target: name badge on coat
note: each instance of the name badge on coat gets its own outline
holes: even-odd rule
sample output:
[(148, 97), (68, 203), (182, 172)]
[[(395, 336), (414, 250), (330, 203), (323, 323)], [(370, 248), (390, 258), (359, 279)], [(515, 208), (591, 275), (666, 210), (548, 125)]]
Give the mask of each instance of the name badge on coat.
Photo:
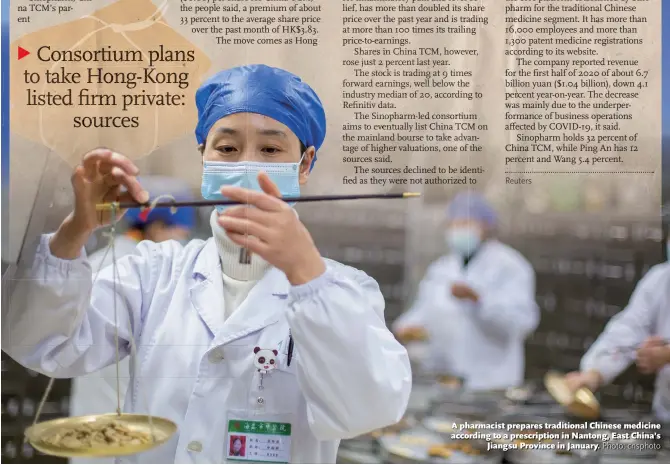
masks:
[[(266, 405), (264, 397), (258, 397), (256, 404), (247, 410), (231, 410), (227, 413), (225, 452), (227, 462), (272, 463), (291, 463), (291, 441), (293, 412), (284, 412), (278, 409), (278, 405)], [(272, 377), (280, 363), (280, 351), (284, 342), (275, 349), (254, 348), (253, 366), (258, 376), (258, 384), (256, 392), (260, 394), (264, 391), (263, 381), (264, 377)]]
[(228, 462), (275, 463), (291, 463), (291, 422), (289, 416), (263, 414), (258, 416), (233, 411), (229, 413), (227, 425), (226, 457)]

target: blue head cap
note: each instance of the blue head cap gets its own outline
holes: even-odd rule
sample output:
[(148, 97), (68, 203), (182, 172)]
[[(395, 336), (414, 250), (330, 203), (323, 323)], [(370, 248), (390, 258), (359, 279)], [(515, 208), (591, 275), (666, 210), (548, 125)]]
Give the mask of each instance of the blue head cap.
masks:
[[(324, 141), (326, 132), (326, 119), (323, 105), (313, 89), (298, 77), (284, 70), (263, 65), (246, 65), (219, 72), (211, 77), (197, 90), (195, 98), (198, 111), (198, 121), (195, 131), (197, 143), (202, 145), (213, 125), (222, 118), (235, 113), (255, 113), (269, 117), (287, 126), (307, 148), (312, 146), (318, 151)], [(316, 154), (310, 168), (314, 166)]]
[[(194, 208), (190, 207), (180, 207), (174, 211), (170, 208), (164, 207), (147, 210), (137, 208), (128, 210), (123, 217), (130, 227), (135, 228), (143, 227), (156, 221), (160, 221), (169, 226), (180, 226), (189, 229), (195, 228), (196, 218), (196, 212)], [(177, 179), (155, 176), (147, 177), (138, 178), (139, 183), (150, 193), (150, 202), (152, 202), (161, 196), (168, 195), (172, 197), (177, 201), (193, 200), (193, 198), (187, 185)], [(168, 197), (159, 199), (159, 201), (171, 202), (171, 198)]]
[(491, 228), (495, 227), (497, 223), (497, 216), (495, 211), (492, 207), (481, 194), (474, 192), (461, 192), (454, 197), (447, 208), (447, 215), (449, 220), (472, 220), (479, 221)]

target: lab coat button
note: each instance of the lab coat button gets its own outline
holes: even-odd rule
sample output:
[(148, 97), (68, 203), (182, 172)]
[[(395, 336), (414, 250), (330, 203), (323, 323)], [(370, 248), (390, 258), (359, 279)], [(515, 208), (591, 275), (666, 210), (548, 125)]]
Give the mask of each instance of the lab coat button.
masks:
[(257, 403), (260, 405), (264, 404), (264, 399), (262, 397), (258, 397), (257, 399)]
[(208, 356), (209, 361), (214, 364), (222, 362), (224, 358), (222, 351), (221, 351), (217, 349), (212, 351), (211, 351)]
[(202, 450), (202, 445), (200, 442), (196, 441), (191, 441), (188, 445), (188, 450), (195, 452), (201, 452)]

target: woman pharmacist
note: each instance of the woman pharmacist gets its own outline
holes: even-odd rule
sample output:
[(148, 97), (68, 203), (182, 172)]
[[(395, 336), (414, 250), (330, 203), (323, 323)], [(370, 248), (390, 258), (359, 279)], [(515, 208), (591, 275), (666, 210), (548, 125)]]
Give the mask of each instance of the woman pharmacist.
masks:
[(147, 194), (135, 179), (139, 171), (128, 158), (104, 149), (88, 153), (74, 175), (75, 209), (55, 234), (43, 236), (27, 279), (17, 281), (8, 314), (3, 315), (2, 349), (26, 367), (51, 376), (70, 378), (98, 370), (116, 361), (114, 300), (119, 314), (120, 353), (127, 357), (131, 340), (137, 341), (138, 354), (125, 411), (166, 417), (178, 424), (178, 432), (168, 443), (130, 459), (137, 463), (223, 463), (232, 456), (228, 445), (242, 435), (236, 425), (271, 425), (281, 448), (250, 459), (255, 462), (335, 463), (339, 441), (400, 421), (406, 408), (411, 388), (411, 374), (407, 353), (385, 326), (384, 301), (377, 283), (363, 272), (322, 257), (292, 207), (276, 197), (296, 195), (307, 180), (326, 131), (325, 113), (318, 97), (308, 85), (289, 72), (262, 65), (249, 65), (221, 72), (206, 81), (196, 94), (199, 121), (195, 131), (203, 162), (202, 194), (206, 198), (228, 198), (248, 204), (212, 212), (212, 237), (205, 241), (193, 240), (184, 246), (175, 241), (139, 243), (137, 253), (118, 260), (118, 281), (109, 267), (98, 274), (95, 284), (83, 247), (92, 231), (102, 223), (95, 205), (116, 198), (121, 185), (139, 202), (147, 202)]

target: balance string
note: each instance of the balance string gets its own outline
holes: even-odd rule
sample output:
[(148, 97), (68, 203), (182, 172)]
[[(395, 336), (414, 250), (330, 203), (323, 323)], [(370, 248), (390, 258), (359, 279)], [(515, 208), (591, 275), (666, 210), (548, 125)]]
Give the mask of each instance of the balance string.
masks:
[[(116, 373), (117, 395), (117, 414), (121, 416), (120, 368), (119, 341), (119, 327), (117, 317), (117, 295), (116, 288), (117, 282), (120, 282), (120, 276), (118, 271), (115, 246), (116, 232), (116, 227), (118, 220), (116, 206), (112, 206), (111, 212), (112, 216), (112, 220), (110, 234), (110, 243), (107, 249), (111, 248), (112, 254), (113, 280), (114, 305), (116, 358)], [(133, 368), (135, 369), (137, 351), (132, 324), (132, 318), (129, 318), (130, 355)], [(146, 396), (142, 393), (142, 401), (147, 411), (147, 417), (152, 438), (155, 443), (156, 440), (155, 432), (151, 414), (146, 400)]]
[[(147, 206), (148, 211), (155, 209), (157, 204), (161, 202), (162, 199), (166, 199), (171, 200), (171, 201), (176, 203), (177, 202), (175, 198), (171, 195), (167, 194), (162, 194), (164, 195), (157, 196), (154, 200), (148, 208)], [(177, 207), (175, 206), (171, 206), (170, 209), (170, 213), (172, 214), (176, 214), (177, 212)]]
[(117, 413), (117, 415), (121, 416), (120, 376), (120, 366), (119, 343), (118, 318), (117, 313), (117, 291), (116, 287), (117, 281), (117, 268), (115, 248), (116, 225), (117, 221), (116, 208), (113, 204), (111, 211), (112, 221), (110, 233), (111, 237), (110, 242), (112, 253), (113, 279), (113, 301), (114, 315), (115, 337), (116, 375)]
[[(47, 399), (54, 384), (55, 378), (50, 378), (49, 382), (41, 399), (36, 412), (33, 422), (33, 426), (37, 423)], [(28, 442), (28, 437), (24, 435), (24, 444)]]

